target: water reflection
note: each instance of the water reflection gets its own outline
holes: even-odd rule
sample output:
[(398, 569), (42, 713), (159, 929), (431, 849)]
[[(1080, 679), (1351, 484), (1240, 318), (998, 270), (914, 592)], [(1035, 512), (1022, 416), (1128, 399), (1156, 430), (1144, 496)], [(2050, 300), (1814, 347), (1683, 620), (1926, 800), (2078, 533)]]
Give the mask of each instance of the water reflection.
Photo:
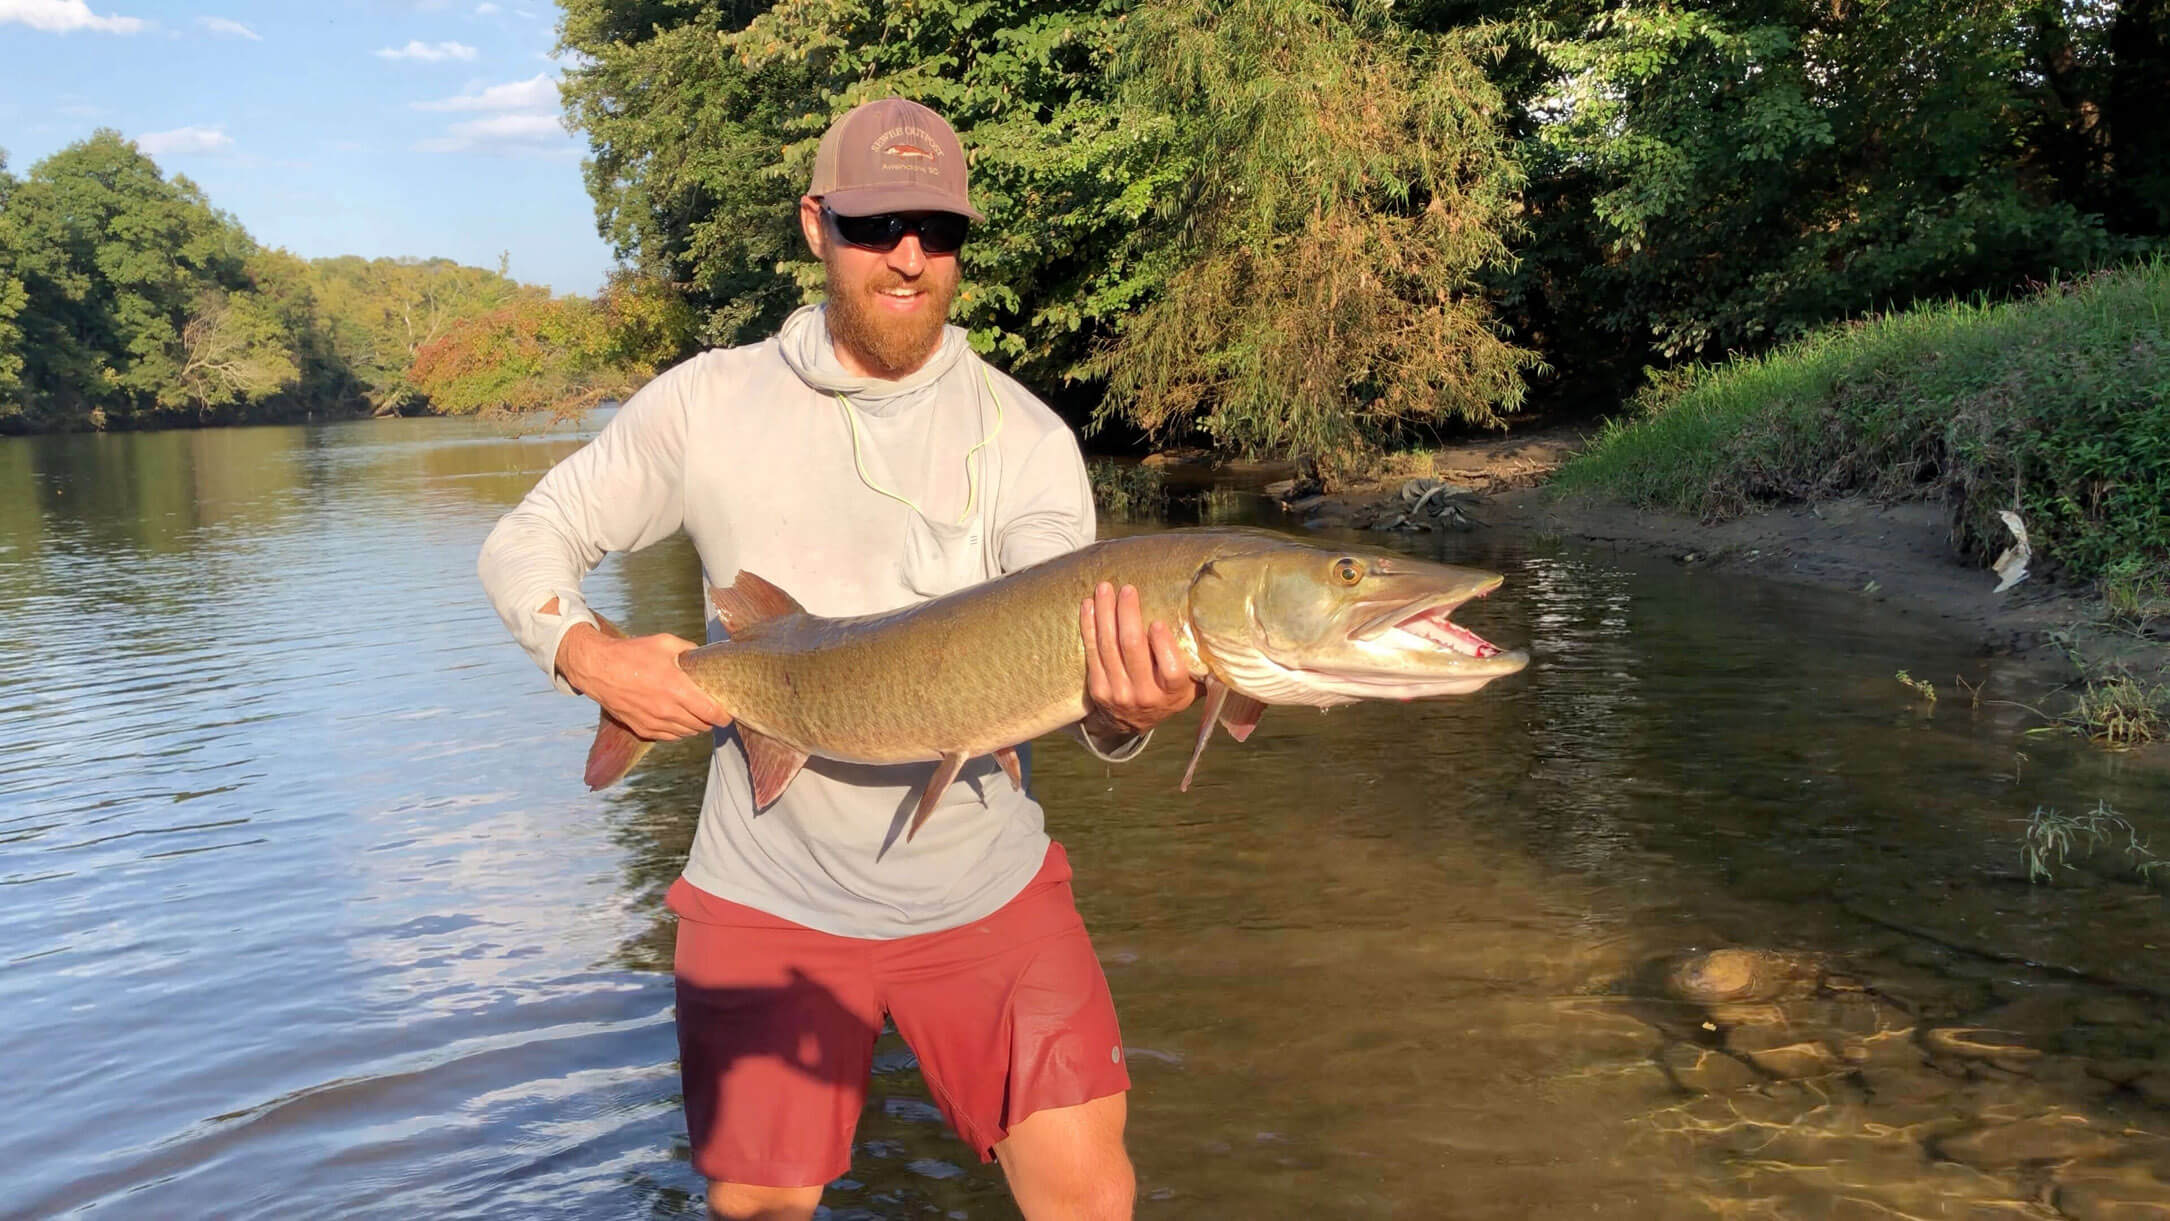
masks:
[[(1507, 573), (1507, 587), (1462, 616), (1488, 637), (1531, 647), (1531, 670), (1468, 700), (1269, 713), (1250, 743), (1215, 742), (1190, 793), (1174, 788), (1187, 753), (1171, 739), (1119, 769), (1056, 741), (1039, 750), (1035, 777), (1116, 990), (1137, 1088), (1132, 1121), (1146, 1217), (1840, 1215), (1848, 1206), (1924, 1215), (2023, 1208), (2040, 1195), (2145, 1201), (2169, 1099), (2170, 987), (2163, 894), (2106, 858), (2028, 886), (2017, 835), (2029, 809), (2113, 803), (2150, 843), (2170, 842), (2163, 764), (2024, 736), (2020, 673), (1858, 601), (1581, 550), (1454, 534), (1394, 544)], [(599, 798), (577, 781), (593, 712), (552, 692), (504, 636), (473, 582), (474, 550), (492, 520), (584, 435), (576, 428), (523, 437), (441, 420), (0, 441), (0, 705), (14, 730), (0, 778), (0, 1024), (11, 1070), (0, 1078), (1, 1214), (39, 1217), (151, 1198), (170, 1215), (697, 1215), (678, 1105), (668, 966), (675, 932), (659, 901), (689, 846), (704, 758), (681, 743)], [(943, 1134), (907, 1047), (884, 1037), (851, 1175), (831, 1193), (835, 1217), (1014, 1216), (996, 1174)], [(591, 586), (596, 603), (644, 629), (699, 633), (695, 557), (675, 543), (611, 562)], [(1790, 988), (1745, 1008), (1666, 992), (1685, 957), (1718, 946), (1756, 947)], [(1982, 683), (1986, 702), (1920, 705), (1892, 675)], [(1259, 501), (1229, 490), (1181, 507), (1184, 523), (1259, 520)]]

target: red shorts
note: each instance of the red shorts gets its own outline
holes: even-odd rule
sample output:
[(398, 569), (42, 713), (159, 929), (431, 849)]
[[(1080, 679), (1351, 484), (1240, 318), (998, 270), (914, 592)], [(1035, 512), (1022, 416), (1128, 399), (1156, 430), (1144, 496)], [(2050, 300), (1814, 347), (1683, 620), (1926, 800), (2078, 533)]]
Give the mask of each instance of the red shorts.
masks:
[(711, 1180), (776, 1187), (824, 1185), (849, 1170), (855, 1124), (864, 1105), (874, 1044), (885, 1014), (897, 1024), (949, 1125), (987, 1160), (1013, 1124), (1039, 1110), (1080, 1104), (1130, 1088), (1112, 997), (1073, 900), (1067, 856), (1057, 843), (1027, 888), (994, 914), (957, 928), (897, 939), (855, 939), (822, 932), (707, 894), (679, 878), (666, 901), (681, 918), (676, 947), (677, 1021), (685, 1106), (695, 1169)]

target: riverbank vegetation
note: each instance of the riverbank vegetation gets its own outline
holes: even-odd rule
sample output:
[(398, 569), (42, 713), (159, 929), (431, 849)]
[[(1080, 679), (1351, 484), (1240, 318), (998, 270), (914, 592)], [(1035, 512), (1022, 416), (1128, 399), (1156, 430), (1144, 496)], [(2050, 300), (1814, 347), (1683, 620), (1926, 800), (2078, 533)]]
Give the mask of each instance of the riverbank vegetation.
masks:
[(1949, 503), (1962, 548), (1986, 560), (2013, 543), (1999, 511), (2016, 510), (2026, 527), (2038, 572), (2118, 578), (2122, 602), (2137, 609), (2151, 601), (2144, 585), (2170, 561), (2170, 262), (2157, 258), (2133, 268), (2060, 282), (2021, 302), (1938, 304), (1833, 328), (1756, 358), (1678, 369), (1642, 392), (1631, 415), (1615, 421), (1555, 477), (1554, 486), (1709, 518), (1725, 518), (1759, 505), (1860, 492)]
[(751, 341), (820, 287), (790, 213), (823, 129), (854, 103), (895, 93), (926, 100), (960, 128), (987, 223), (966, 247), (957, 320), (1073, 418), (1127, 435), (1348, 466), (1376, 447), (1422, 442), (1440, 429), (1490, 425), (1525, 402), (1609, 405), (1635, 390), (1648, 369), (1755, 354), (1847, 319), (1943, 299), (2007, 300), (2058, 274), (2142, 256), (2170, 233), (2170, 132), (2156, 114), (2170, 87), (2170, 24), (2157, 0), (1680, 5), (1650, 1), (1517, 0), (1510, 4), (1151, 0), (886, 4), (825, 0), (737, 5), (565, 0), (566, 105), (590, 144), (589, 184), (605, 234), (642, 274), (686, 287), (703, 343)]
[[(656, 328), (670, 327), (683, 307), (623, 277), (600, 302), (552, 295), (493, 271), (436, 259), (303, 258), (261, 246), (185, 177), (168, 178), (128, 140), (102, 131), (39, 162), (19, 181), (0, 164), (0, 432), (197, 425), (424, 411), (461, 412), (543, 406), (546, 391), (569, 398), (616, 390), (653, 371)], [(526, 361), (505, 361), (493, 345), (516, 350)], [(673, 356), (683, 339), (663, 341)]]

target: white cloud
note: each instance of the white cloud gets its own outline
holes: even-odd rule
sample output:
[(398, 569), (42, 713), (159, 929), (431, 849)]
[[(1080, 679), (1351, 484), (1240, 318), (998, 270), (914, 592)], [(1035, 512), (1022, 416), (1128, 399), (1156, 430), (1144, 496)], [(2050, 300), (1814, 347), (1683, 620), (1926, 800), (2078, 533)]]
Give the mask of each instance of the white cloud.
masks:
[(261, 37), (245, 24), (224, 17), (208, 16), (200, 16), (197, 20), (199, 24), (214, 33), (256, 41), (261, 41)]
[(135, 137), (135, 143), (143, 153), (153, 156), (203, 154), (220, 152), (232, 147), (233, 139), (217, 127), (188, 126), (167, 131), (141, 134)]
[(413, 109), (441, 111), (511, 111), (556, 110), (559, 99), (556, 82), (547, 74), (538, 74), (531, 79), (490, 86), (478, 92), (439, 100), (410, 103)]
[(149, 23), (140, 18), (120, 16), (100, 16), (93, 13), (85, 0), (0, 0), (0, 24), (17, 22), (42, 31), (63, 34), (85, 29), (118, 34), (133, 34), (146, 29)]
[(568, 135), (556, 114), (514, 114), (498, 115), (454, 124), (444, 137), (423, 141), (415, 146), (418, 151), (441, 153), (542, 151), (558, 151), (570, 148)]
[[(401, 48), (383, 48), (374, 52), (377, 56), (388, 59), (410, 59), (433, 62), (455, 59), (465, 61), (475, 60), (478, 53), (475, 48), (454, 41), (426, 44), (416, 40), (412, 40)], [(10, 0), (0, 0), (1, 4)]]
[(499, 5), (487, 1), (476, 5), (474, 13), (479, 16), (489, 16), (501, 12)]

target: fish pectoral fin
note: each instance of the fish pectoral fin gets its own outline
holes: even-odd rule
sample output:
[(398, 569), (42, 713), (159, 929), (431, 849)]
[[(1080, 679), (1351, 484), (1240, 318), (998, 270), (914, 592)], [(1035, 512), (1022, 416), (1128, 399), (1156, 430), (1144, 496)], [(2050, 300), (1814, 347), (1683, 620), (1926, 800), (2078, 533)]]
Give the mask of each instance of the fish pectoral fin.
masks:
[(786, 615), (805, 613), (803, 607), (787, 593), (761, 577), (742, 569), (729, 587), (711, 587), (710, 600), (724, 629), (733, 634), (762, 621)]
[(1005, 773), (1010, 779), (1015, 790), (1022, 791), (1023, 785), (1021, 762), (1016, 747), (1006, 747), (995, 752), (995, 756)]
[(921, 796), (905, 837), (909, 843), (938, 803), (942, 794), (956, 779), (969, 756), (961, 752), (950, 752), (943, 755)]
[(1230, 690), (1226, 702), (1219, 710), (1219, 722), (1237, 742), (1246, 741), (1254, 729), (1267, 705), (1256, 699)]
[(808, 753), (741, 723), (738, 727), (738, 735), (746, 753), (756, 812), (764, 810), (784, 791), (804, 766), (809, 757)]
[(1179, 785), (1179, 791), (1187, 791), (1204, 750), (1210, 740), (1214, 726), (1231, 694), (1230, 689), (1215, 679), (1208, 678), (1204, 683), (1206, 695), (1192, 754)]

